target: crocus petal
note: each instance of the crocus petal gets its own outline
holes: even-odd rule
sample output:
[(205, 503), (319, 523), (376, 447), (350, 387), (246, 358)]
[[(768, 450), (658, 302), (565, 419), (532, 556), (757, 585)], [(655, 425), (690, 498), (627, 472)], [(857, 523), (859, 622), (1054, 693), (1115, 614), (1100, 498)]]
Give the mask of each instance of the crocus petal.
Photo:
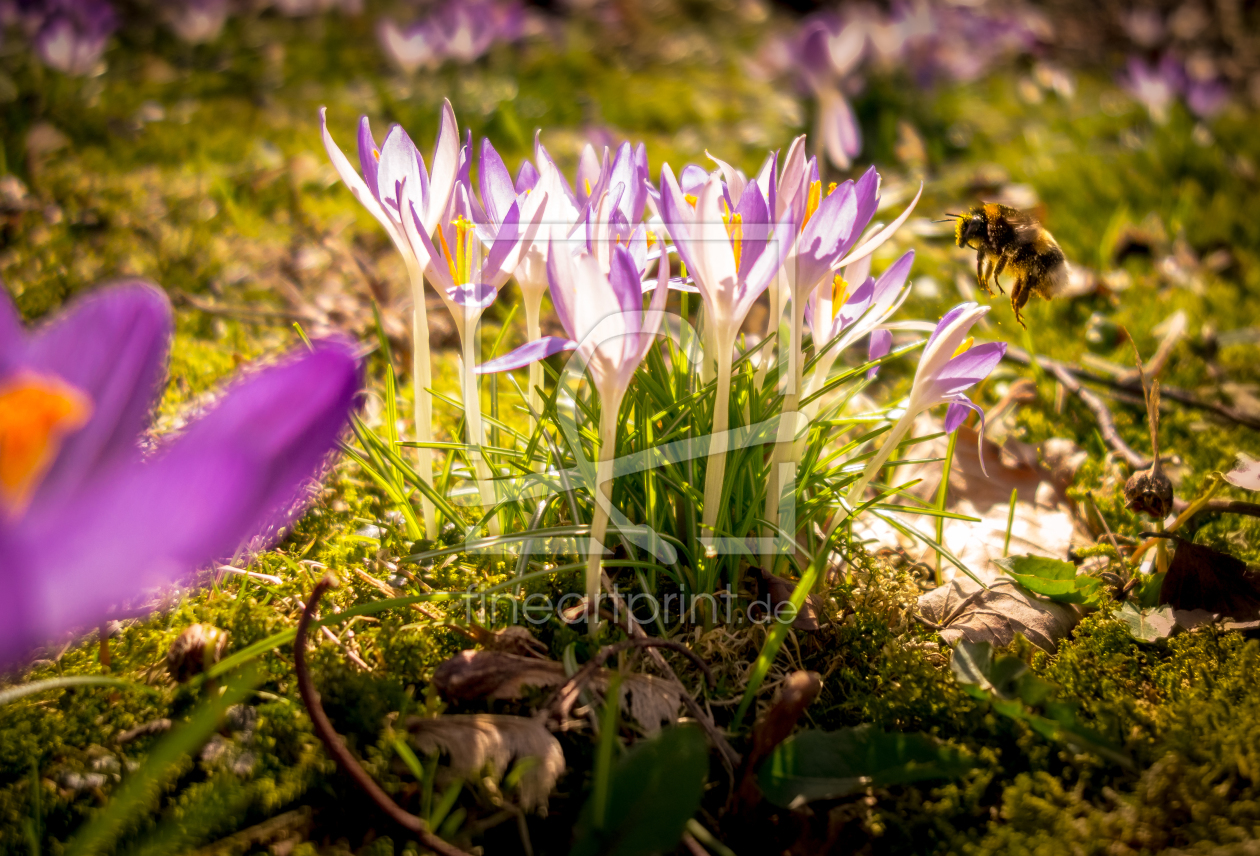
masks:
[(709, 173), (697, 164), (687, 164), (678, 176), (679, 185), (683, 192), (695, 195), (698, 191), (707, 181), (709, 177)]
[(389, 130), (382, 146), (377, 179), (377, 195), (389, 211), (398, 212), (400, 188), (405, 183), (413, 198), (413, 204), (421, 204), (418, 190), (422, 185), (417, 163), (418, 151), (408, 134), (400, 125), (394, 125)]
[(946, 434), (951, 434), (961, 426), (965, 420), (970, 414), (970, 409), (960, 401), (956, 400), (949, 404), (944, 421), (944, 430)]
[(843, 259), (838, 263), (837, 267), (843, 267), (853, 263), (867, 256), (889, 239), (906, 220), (917, 204), (923, 190), (923, 184), (921, 183), (918, 193), (898, 218), (853, 250)]
[(378, 164), (379, 150), (371, 131), (368, 117), (364, 115), (360, 120), (358, 135), (358, 151), (360, 166), (364, 180), (368, 188), (373, 190), (379, 203), (379, 196), (376, 192), (378, 185)]
[(991, 342), (975, 346), (949, 360), (936, 376), (935, 383), (939, 386), (942, 395), (948, 395), (966, 388), (988, 376), (1004, 356), (1007, 345), (1003, 342)]
[(944, 315), (937, 324), (925, 347), (925, 351), (932, 346), (939, 336), (947, 330), (959, 316), (975, 308), (978, 305), (974, 303), (964, 303), (953, 308)]
[(106, 472), (62, 506), (27, 515), (19, 530), (0, 530), (0, 553), (5, 569), (22, 569), (6, 581), (6, 597), (0, 600), (0, 661), (11, 660), (38, 644), (79, 626), (95, 624), (158, 586), (184, 580), (195, 567), (233, 552), (247, 539), (269, 532), (292, 518), (305, 485), (337, 442), (359, 385), (358, 370), (349, 344), (325, 343), (284, 363), (259, 372), (229, 390), (218, 405), (151, 461)]
[(527, 160), (522, 162), (521, 166), (518, 172), (514, 186), (514, 190), (518, 195), (536, 187), (540, 177), (539, 170), (529, 161)]
[[(875, 167), (871, 166), (855, 184), (855, 194), (858, 204), (857, 222), (864, 229), (876, 212), (878, 205), (881, 178)], [(854, 238), (858, 238), (855, 233)]]
[(378, 199), (375, 189), (370, 189), (332, 138), (327, 128), (326, 115), (326, 108), (320, 107), (321, 134), (325, 149), (337, 173), (354, 197), (378, 220), (401, 250), (405, 245), (405, 240), (398, 227), (389, 216)]
[(770, 209), (756, 181), (754, 180), (747, 184), (733, 213), (741, 218), (741, 256), (739, 262), (739, 274), (745, 277), (764, 251), (773, 227), (773, 219), (770, 214)]
[(577, 348), (578, 343), (561, 337), (543, 336), (522, 346), (507, 354), (489, 361), (476, 367), (475, 372), (480, 375), (518, 369), (561, 352)]
[(427, 202), (422, 218), (425, 233), (432, 233), (448, 204), (460, 163), (461, 148), (458, 128), (454, 112), (449, 100), (444, 100), (441, 112), (440, 125), (434, 148), (430, 178), (430, 198)]
[(979, 415), (981, 426), (978, 436), (978, 455), (983, 475), (987, 476), (987, 471), (984, 459), (984, 439), (986, 420), (984, 411), (964, 395), (959, 394), (950, 404), (947, 410), (945, 421), (945, 433), (951, 433), (962, 425), (969, 410), (975, 411)]
[(557, 318), (571, 339), (577, 340), (575, 304), (576, 286), (573, 258), (565, 245), (553, 239), (549, 245), (547, 265), (547, 273), (550, 293)]
[[(877, 360), (887, 355), (891, 350), (893, 340), (891, 332), (879, 327), (871, 332), (868, 350), (868, 362)], [(867, 371), (866, 379), (873, 379), (877, 374), (879, 366), (874, 366)]]
[(482, 202), (488, 215), (493, 223), (500, 223), (510, 207), (516, 200), (517, 194), (506, 166), (488, 138), (483, 138), (479, 168), (479, 182)]
[(483, 269), (487, 279), (496, 278), (499, 273), (509, 275), (515, 267), (523, 237), (520, 220), (520, 210), (519, 205), (514, 199), (507, 210), (486, 258)]
[(638, 315), (642, 310), (642, 284), (638, 269), (633, 258), (624, 246), (616, 246), (613, 251), (610, 268), (609, 283), (616, 298), (618, 306), (622, 312)]
[(460, 285), (447, 290), (447, 294), (454, 304), (465, 308), (484, 309), (493, 303), (497, 297), (497, 289), (486, 283)]
[(729, 198), (736, 201), (740, 200), (747, 185), (747, 180), (744, 174), (725, 161), (714, 156), (706, 150), (705, 154), (717, 164), (724, 180)]
[(68, 437), (37, 492), (31, 511), (58, 502), (99, 469), (137, 458), (138, 440), (158, 399), (173, 325), (172, 311), (165, 293), (151, 284), (138, 281), (97, 291), (78, 300), (46, 326), (36, 331), (28, 340), (20, 361), (35, 372), (56, 376), (86, 394), (92, 403), (92, 415), (83, 429)]
[(1234, 469), (1224, 475), (1224, 480), (1238, 487), (1253, 491), (1260, 491), (1260, 462), (1247, 454), (1238, 452)]
[(854, 113), (846, 98), (839, 90), (831, 85), (820, 90), (818, 101), (818, 133), (821, 138), (829, 160), (839, 169), (848, 169), (853, 159), (861, 150), (861, 133)]

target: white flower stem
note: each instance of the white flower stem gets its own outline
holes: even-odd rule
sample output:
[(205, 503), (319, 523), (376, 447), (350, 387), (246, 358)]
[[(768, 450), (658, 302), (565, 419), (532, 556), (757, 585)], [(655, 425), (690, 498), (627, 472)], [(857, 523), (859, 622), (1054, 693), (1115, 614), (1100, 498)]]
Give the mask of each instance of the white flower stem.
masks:
[[(792, 321), (789, 340), (786, 347), (780, 352), (785, 354), (789, 376), (781, 411), (776, 443), (772, 456), (766, 498), (765, 519), (776, 526), (779, 522), (779, 508), (783, 484), (781, 473), (783, 464), (794, 463), (797, 459), (796, 425), (802, 391), (804, 355), (802, 351), (805, 300), (797, 300), (794, 295), (791, 301), (792, 309)], [(763, 567), (773, 571), (771, 564), (774, 560), (770, 554), (762, 554)], [(768, 530), (767, 537), (773, 537), (774, 533)]]
[(706, 474), (702, 522), (707, 535), (713, 536), (719, 512), (726, 463), (727, 441), (726, 432), (729, 425), (729, 404), (732, 368), (731, 353), (733, 343), (718, 341), (716, 351), (717, 382)]
[[(491, 471), (482, 448), (484, 441), (479, 390), (475, 371), (476, 361), (475, 348), (479, 331), (478, 317), (466, 318), (460, 337), (462, 352), (461, 381), (468, 444), (476, 448), (470, 456), (473, 466), (482, 504), (486, 509), (493, 508), (496, 503), (496, 496)], [(500, 534), (497, 516), (492, 516), (488, 522), (488, 530), (492, 537)]]
[[(417, 440), (421, 443), (432, 443), (432, 399), (428, 389), (432, 387), (430, 346), (423, 275), (416, 265), (408, 264), (413, 296), (413, 352), (412, 369), (414, 392), (414, 417)], [(422, 481), (429, 487), (433, 488), (433, 450), (429, 448), (416, 448), (416, 469)], [(434, 505), (428, 497), (421, 495), (421, 506), (426, 538), (436, 539), (438, 535)]]
[[(527, 398), (531, 413), (529, 423), (531, 436), (536, 429), (537, 423), (534, 414), (541, 414), (543, 404), (540, 390), (543, 384), (543, 369), (541, 361), (535, 361), (529, 365), (529, 370)], [(532, 301), (527, 298), (525, 303), (527, 334), (527, 342), (537, 341), (541, 337), (540, 322), (540, 301)]]
[(594, 505), (588, 551), (588, 560), (586, 574), (586, 593), (588, 608), (588, 625), (591, 635), (595, 636), (599, 629), (598, 608), (601, 579), (602, 557), (611, 504), (613, 468), (621, 395), (614, 400), (602, 402), (597, 457), (596, 483), (593, 494)]

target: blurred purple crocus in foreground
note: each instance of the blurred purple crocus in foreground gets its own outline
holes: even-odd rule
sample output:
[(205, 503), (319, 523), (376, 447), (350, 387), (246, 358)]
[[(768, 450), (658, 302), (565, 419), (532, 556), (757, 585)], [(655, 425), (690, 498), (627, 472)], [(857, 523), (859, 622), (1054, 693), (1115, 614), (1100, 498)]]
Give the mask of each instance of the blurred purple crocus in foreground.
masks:
[(520, 3), (497, 0), (449, 0), (428, 17), (407, 27), (402, 27), (391, 19), (383, 20), (378, 29), (379, 40), (389, 56), (408, 75), (422, 68), (433, 70), (450, 59), (459, 64), (468, 64), (481, 57), (497, 42), (508, 42), (518, 39), (523, 32), (524, 10)]
[[(866, 488), (904, 438), (919, 414), (939, 404), (949, 403), (944, 422), (945, 432), (951, 433), (961, 426), (970, 410), (978, 411), (983, 426), (984, 412), (966, 397), (964, 391), (989, 375), (1004, 355), (1007, 344), (998, 342), (973, 346), (973, 339), (967, 335), (971, 327), (989, 311), (989, 307), (966, 302), (954, 308), (940, 320), (924, 348), (904, 411), (887, 435), (880, 449), (867, 465), (859, 479), (850, 487), (847, 495), (851, 506), (860, 503)], [(983, 428), (981, 434), (981, 465), (983, 470)]]
[(103, 54), (109, 38), (117, 27), (117, 15), (108, 0), (50, 0), (45, 5), (45, 17), (34, 41), (35, 51), (45, 65), (72, 76), (86, 75), (94, 69)]
[(137, 282), (110, 287), (79, 300), (53, 320), (27, 333), (8, 298), (0, 294), (0, 582), (0, 665), (13, 663), (35, 647), (76, 628), (94, 625), (165, 585), (186, 581), (195, 569), (292, 520), (309, 481), (338, 441), (359, 386), (359, 371), (348, 344), (328, 341), (234, 383), (215, 407), (149, 456), (140, 447), (159, 394), (173, 325), (169, 301), (157, 287)]
[[(620, 406), (634, 374), (661, 328), (668, 291), (669, 264), (663, 257), (658, 266), (658, 280), (648, 310), (643, 309), (643, 286), (634, 257), (623, 245), (614, 247), (607, 274), (597, 256), (583, 247), (574, 257), (563, 244), (552, 242), (548, 253), (547, 270), (555, 312), (569, 338), (547, 336), (527, 343), (509, 354), (477, 367), (479, 374), (517, 369), (565, 350), (576, 350), (599, 395), (601, 407), (597, 472), (586, 581), (587, 604), (596, 604), (600, 588), (602, 552), (611, 506), (611, 482)], [(593, 629), (598, 623), (597, 613), (587, 619)]]

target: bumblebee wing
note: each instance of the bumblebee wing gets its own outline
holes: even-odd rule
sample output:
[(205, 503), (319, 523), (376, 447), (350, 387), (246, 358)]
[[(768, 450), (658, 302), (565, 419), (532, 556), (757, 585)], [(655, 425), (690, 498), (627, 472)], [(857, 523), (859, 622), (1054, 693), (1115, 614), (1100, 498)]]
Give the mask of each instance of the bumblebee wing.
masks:
[(1012, 231), (1016, 243), (1023, 244), (1036, 242), (1044, 231), (1039, 222), (1028, 213), (1011, 209), (1008, 209), (1005, 219)]

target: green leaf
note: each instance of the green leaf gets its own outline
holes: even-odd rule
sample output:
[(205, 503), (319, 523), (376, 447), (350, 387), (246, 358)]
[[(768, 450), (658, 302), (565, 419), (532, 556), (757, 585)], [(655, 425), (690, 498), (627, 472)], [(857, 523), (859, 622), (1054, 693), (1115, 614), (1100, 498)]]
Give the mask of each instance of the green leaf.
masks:
[(1167, 606), (1143, 610), (1135, 606), (1132, 602), (1127, 601), (1116, 611), (1115, 616), (1126, 625), (1135, 639), (1144, 642), (1152, 643), (1169, 637), (1176, 629), (1177, 625), (1171, 607)]
[[(1027, 664), (1017, 657), (1007, 655), (994, 660), (992, 645), (988, 642), (971, 642), (962, 639), (955, 648), (951, 663), (951, 669), (959, 681), (970, 694), (980, 699), (993, 692), (1002, 698), (1009, 699), (1020, 697), (1020, 689), (1023, 681), (1029, 677)], [(1028, 690), (1035, 693), (1035, 688), (1030, 685)]]
[(778, 746), (758, 769), (758, 783), (766, 798), (777, 805), (794, 808), (814, 800), (839, 798), (871, 787), (885, 787), (925, 780), (953, 778), (963, 774), (973, 766), (971, 759), (958, 750), (925, 734), (885, 732), (866, 725), (829, 732), (813, 730), (802, 731)]
[(1101, 589), (1101, 580), (1095, 577), (1079, 574), (1076, 566), (1070, 562), (1040, 556), (1027, 555), (993, 560), (1010, 576), (1026, 588), (1034, 593), (1058, 602), (1079, 604), (1097, 602)]
[(675, 726), (665, 730), (656, 738), (641, 742), (631, 749), (614, 768), (609, 785), (605, 820), (601, 828), (594, 825), (592, 800), (586, 803), (577, 826), (577, 841), (570, 856), (645, 856), (672, 851), (680, 841), (687, 822), (699, 808), (709, 763), (706, 738), (697, 726)]

